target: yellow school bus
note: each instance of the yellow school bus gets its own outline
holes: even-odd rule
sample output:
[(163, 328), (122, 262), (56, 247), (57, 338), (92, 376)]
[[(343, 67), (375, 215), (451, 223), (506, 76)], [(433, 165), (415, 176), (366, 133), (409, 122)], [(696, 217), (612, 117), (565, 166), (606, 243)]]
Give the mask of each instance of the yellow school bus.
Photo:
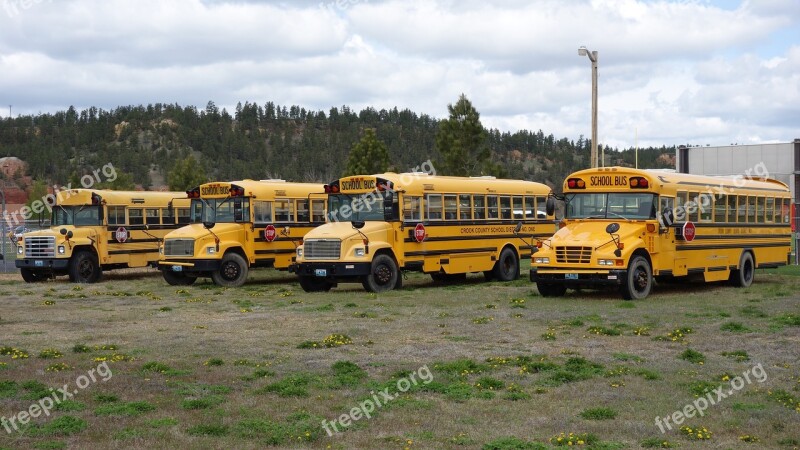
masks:
[[(345, 177), (326, 185), (324, 189), (328, 196), (328, 223), (310, 231), (297, 251), (297, 265), (292, 267), (305, 291), (327, 291), (340, 282), (360, 282), (367, 291), (382, 292), (401, 287), (402, 279), (401, 270), (420, 271), (431, 275), (435, 281), (450, 281), (465, 277), (467, 273), (483, 272), (487, 278), (508, 281), (519, 277), (519, 259), (531, 257), (530, 239), (551, 236), (555, 230), (554, 221), (544, 211), (550, 188), (536, 182), (497, 179), (490, 177), (469, 178), (437, 176), (420, 173), (385, 174)], [(520, 221), (522, 227), (514, 230)]]
[(250, 268), (267, 267), (286, 270), (293, 261), (296, 249), (307, 232), (325, 221), (325, 198), (322, 184), (290, 183), (280, 180), (244, 180), (240, 181), (207, 183), (187, 192), (191, 202), (190, 212), (192, 223), (167, 235), (164, 242), (159, 267), (165, 280), (172, 285), (190, 285), (199, 277), (211, 277), (215, 284), (230, 287), (241, 286), (246, 281)]
[(790, 251), (790, 191), (786, 185), (776, 180), (739, 177), (714, 177), (616, 167), (578, 171), (568, 176), (563, 185), (565, 215), (556, 235), (540, 243), (541, 249), (534, 255), (530, 277), (543, 296), (562, 296), (568, 288), (617, 286), (625, 299), (642, 299), (652, 291), (653, 280), (668, 281), (693, 275), (707, 282), (728, 280), (735, 286), (747, 287), (753, 282), (754, 269), (775, 267), (788, 264)]
[(90, 283), (99, 281), (103, 271), (112, 269), (142, 267), (156, 263), (159, 257), (159, 242), (168, 232), (181, 226), (189, 220), (189, 201), (184, 192), (156, 192), (72, 189), (58, 191), (49, 229), (25, 233), (17, 250), (16, 266), (26, 282), (35, 282), (59, 275), (68, 275), (71, 282)]

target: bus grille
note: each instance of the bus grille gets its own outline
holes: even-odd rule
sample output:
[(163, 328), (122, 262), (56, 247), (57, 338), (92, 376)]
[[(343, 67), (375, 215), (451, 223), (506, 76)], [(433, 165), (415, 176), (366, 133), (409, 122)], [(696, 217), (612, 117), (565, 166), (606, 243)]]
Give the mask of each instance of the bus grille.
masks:
[(556, 254), (556, 261), (559, 263), (571, 263), (586, 264), (590, 263), (592, 252), (592, 247), (562, 246), (558, 246), (555, 248)]
[(34, 237), (25, 237), (25, 249), (26, 257), (34, 258), (55, 257), (55, 237), (51, 236), (38, 236)]
[(167, 239), (165, 242), (165, 256), (179, 256), (177, 257), (193, 256), (194, 248), (194, 239)]
[(310, 259), (326, 259), (335, 260), (340, 258), (341, 248), (341, 241), (337, 239), (332, 240), (306, 240), (304, 243), (305, 258)]

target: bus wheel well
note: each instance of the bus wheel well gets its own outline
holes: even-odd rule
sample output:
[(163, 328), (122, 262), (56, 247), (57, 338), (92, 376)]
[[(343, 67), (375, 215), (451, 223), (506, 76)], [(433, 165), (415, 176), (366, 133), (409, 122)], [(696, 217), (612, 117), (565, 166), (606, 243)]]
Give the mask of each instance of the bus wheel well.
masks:
[(227, 249), (224, 254), (233, 253), (235, 253), (239, 255), (245, 259), (245, 261), (249, 261), (247, 256), (243, 249), (240, 247), (234, 247)]
[[(757, 268), (758, 262), (756, 259), (755, 252), (750, 248), (745, 248), (742, 253), (742, 254), (747, 253), (748, 253), (751, 255), (753, 262), (754, 269), (756, 266)], [(741, 259), (741, 254), (740, 256)]]
[(507, 243), (501, 248), (499, 254), (498, 252), (498, 256), (504, 249), (509, 248), (513, 251), (514, 251), (516, 255), (518, 260), (520, 259), (520, 254), (516, 246), (510, 243)]
[(631, 259), (635, 256), (641, 256), (645, 258), (650, 265), (652, 271), (652, 262), (651, 258), (649, 254), (645, 249), (641, 248), (636, 250), (632, 253), (630, 260)]
[(99, 256), (97, 251), (94, 246), (88, 245), (79, 245), (81, 246), (76, 246), (72, 248), (72, 255), (74, 255), (78, 252), (83, 251), (88, 251), (94, 255), (96, 257), (98, 257), (98, 262), (99, 260)]
[(398, 261), (393, 252), (390, 248), (384, 248), (376, 251), (375, 251), (374, 255), (376, 256), (381, 254), (385, 254), (391, 257), (399, 267)]

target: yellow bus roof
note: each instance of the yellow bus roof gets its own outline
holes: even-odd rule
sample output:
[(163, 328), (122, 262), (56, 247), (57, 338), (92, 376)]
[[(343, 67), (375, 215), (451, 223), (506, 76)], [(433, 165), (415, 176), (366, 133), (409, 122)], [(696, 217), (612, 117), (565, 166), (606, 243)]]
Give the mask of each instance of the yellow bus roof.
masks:
[(189, 202), (185, 192), (136, 191), (123, 191), (91, 189), (72, 189), (59, 191), (57, 195), (57, 204), (63, 206), (76, 205), (92, 205), (91, 195), (98, 194), (106, 205), (129, 205), (134, 206), (138, 205), (145, 206), (167, 207), (170, 201), (174, 201), (182, 200), (181, 205), (188, 206)]
[(499, 194), (534, 195), (546, 195), (551, 192), (551, 188), (544, 184), (531, 181), (504, 179), (498, 179), (494, 177), (466, 177), (438, 176), (425, 173), (399, 173), (387, 172), (387, 173), (368, 175), (358, 175), (339, 178), (339, 183), (355, 178), (381, 178), (392, 182), (396, 191), (403, 191), (410, 195), (421, 195), (427, 192), (467, 193), (480, 194), (495, 193)]
[[(260, 199), (289, 198), (306, 198), (311, 194), (320, 194), (324, 193), (324, 185), (320, 183), (304, 183), (288, 182), (281, 180), (253, 180), (248, 179), (244, 180), (219, 182), (210, 182), (199, 186), (201, 197), (227, 197), (231, 185), (239, 186), (245, 190), (244, 196)], [(204, 190), (213, 194), (204, 194)]]
[[(747, 190), (781, 192), (789, 194), (789, 188), (786, 184), (774, 179), (749, 177), (743, 175), (733, 176), (713, 176), (688, 174), (664, 170), (653, 169), (649, 170), (615, 166), (611, 167), (588, 169), (577, 171), (569, 175), (564, 182), (564, 191), (577, 192), (575, 191), (615, 189), (614, 187), (604, 186), (592, 187), (589, 182), (586, 189), (568, 189), (567, 182), (569, 178), (581, 178), (588, 181), (593, 176), (637, 176), (647, 178), (650, 186), (649, 191), (674, 190), (695, 190), (707, 188), (718, 188), (722, 187), (732, 190)], [(623, 188), (627, 189), (627, 185)]]

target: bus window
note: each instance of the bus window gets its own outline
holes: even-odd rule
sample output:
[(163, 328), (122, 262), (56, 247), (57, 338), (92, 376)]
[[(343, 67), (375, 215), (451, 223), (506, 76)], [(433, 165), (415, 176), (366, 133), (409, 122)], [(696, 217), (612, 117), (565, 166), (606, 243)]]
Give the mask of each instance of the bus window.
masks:
[(486, 211), (485, 207), (486, 203), (486, 197), (482, 195), (473, 195), (474, 209), (474, 219), (486, 219)]
[(445, 220), (456, 220), (458, 216), (457, 215), (457, 195), (444, 195), (444, 202)]
[(442, 196), (438, 194), (428, 194), (426, 198), (427, 210), (427, 220), (442, 220)]
[(756, 197), (753, 196), (749, 196), (747, 206), (747, 223), (755, 223), (756, 211)]
[(737, 219), (737, 223), (747, 223), (747, 196), (738, 196)]
[(526, 196), (524, 199), (524, 212), (525, 218), (529, 219), (533, 219), (537, 218), (537, 213), (535, 201), (535, 197)]
[(459, 218), (462, 220), (468, 220), (472, 219), (471, 196), (466, 194), (460, 194), (459, 197)]
[(421, 220), (421, 197), (408, 196), (404, 196), (403, 206), (404, 214), (404, 220), (409, 221), (416, 221)]
[(547, 219), (546, 209), (546, 205), (547, 197), (541, 196), (536, 197), (536, 218), (541, 219)]
[(727, 197), (728, 199), (728, 217), (727, 221), (731, 223), (737, 222), (737, 198), (735, 195), (731, 195)]
[(511, 197), (505, 196), (500, 196), (500, 217), (503, 219), (512, 219), (511, 201)]
[(780, 215), (783, 217), (782, 223), (786, 223), (786, 224), (790, 223), (790, 215), (791, 217), (790, 210), (790, 200), (788, 199), (783, 199)]
[(698, 222), (699, 220), (699, 213), (700, 213), (699, 209), (700, 204), (699, 203), (699, 195), (691, 193), (690, 192), (687, 210), (687, 221)]
[(495, 195), (487, 196), (488, 215), (487, 216), (488, 219), (495, 219), (499, 218), (498, 203), (498, 197)]
[[(665, 197), (661, 196), (659, 200), (659, 209), (657, 212), (657, 217), (662, 226), (668, 226), (672, 225), (675, 221), (674, 212), (674, 203), (675, 199), (671, 197)], [(671, 216), (673, 217), (666, 217), (665, 215)]]
[(123, 225), (126, 223), (125, 216), (125, 206), (110, 206), (107, 208), (108, 212), (108, 225)]
[(756, 222), (760, 223), (764, 223), (765, 217), (765, 198), (763, 197), (757, 197)]
[(728, 199), (727, 195), (721, 194), (715, 199), (714, 208), (714, 222), (719, 223), (723, 222), (727, 222), (727, 215)]
[(699, 214), (699, 218), (701, 222), (711, 222), (712, 219), (713, 201), (711, 194), (704, 193), (699, 195), (697, 200), (698, 204)]
[(770, 197), (771, 198), (766, 198), (766, 214), (765, 221), (768, 223), (775, 223), (775, 199)]
[(264, 224), (268, 224), (273, 222), (272, 215), (272, 203), (267, 201), (253, 201), (254, 215), (254, 223)]
[(149, 208), (145, 210), (146, 214), (146, 224), (151, 225), (156, 225), (160, 224), (160, 222), (159, 209), (151, 209)]
[(311, 202), (312, 222), (319, 223), (325, 221), (325, 207), (324, 200), (316, 200), (312, 199)]
[(144, 223), (143, 213), (142, 209), (128, 209), (129, 223), (131, 225), (143, 225)]
[(275, 222), (292, 222), (294, 218), (293, 203), (292, 201), (284, 199), (279, 200), (275, 200)]
[(162, 208), (161, 210), (162, 222), (163, 224), (167, 224), (171, 225), (175, 224), (175, 219), (173, 215), (174, 211), (170, 208)]
[(299, 199), (296, 203), (297, 218), (297, 222), (309, 222), (309, 217), (308, 200), (304, 199)]
[(681, 222), (688, 220), (689, 209), (688, 194), (687, 192), (678, 192), (676, 199), (677, 203), (676, 207), (675, 218), (676, 221)]
[(191, 217), (190, 210), (189, 208), (179, 208), (177, 210), (178, 224), (188, 224), (192, 223), (192, 221)]
[(516, 220), (520, 220), (524, 219), (524, 215), (523, 198), (519, 196), (514, 196), (516, 197), (512, 197), (512, 201), (513, 217)]

